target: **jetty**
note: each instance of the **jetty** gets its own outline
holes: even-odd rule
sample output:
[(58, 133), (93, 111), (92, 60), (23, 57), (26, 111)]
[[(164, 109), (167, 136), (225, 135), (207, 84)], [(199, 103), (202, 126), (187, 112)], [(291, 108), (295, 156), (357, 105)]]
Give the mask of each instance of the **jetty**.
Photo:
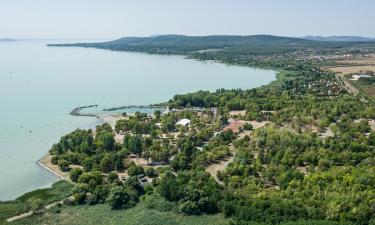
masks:
[(164, 109), (165, 107), (166, 106), (154, 105), (124, 105), (126, 106), (122, 106), (107, 108), (103, 109), (103, 111), (114, 111), (124, 109), (136, 108), (145, 109)]
[(77, 116), (83, 116), (96, 117), (98, 116), (92, 113), (81, 113), (81, 110), (89, 108), (98, 107), (98, 105), (88, 105), (86, 106), (82, 106), (74, 108), (70, 113), (70, 115)]

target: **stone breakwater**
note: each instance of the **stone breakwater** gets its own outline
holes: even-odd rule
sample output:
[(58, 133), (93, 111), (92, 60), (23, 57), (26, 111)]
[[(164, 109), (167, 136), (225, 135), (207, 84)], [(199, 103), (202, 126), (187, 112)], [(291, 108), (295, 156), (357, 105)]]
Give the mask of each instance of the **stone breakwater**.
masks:
[(90, 113), (81, 113), (81, 110), (89, 108), (98, 107), (98, 105), (89, 105), (87, 106), (82, 106), (74, 108), (70, 113), (70, 115), (77, 116), (86, 116), (97, 117), (97, 115)]

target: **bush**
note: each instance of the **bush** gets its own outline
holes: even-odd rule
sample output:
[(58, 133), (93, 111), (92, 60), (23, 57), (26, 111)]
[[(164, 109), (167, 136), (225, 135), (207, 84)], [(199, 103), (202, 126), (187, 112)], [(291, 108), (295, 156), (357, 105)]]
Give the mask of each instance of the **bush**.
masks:
[(75, 168), (71, 170), (70, 173), (70, 177), (71, 181), (76, 182), (77, 182), (77, 181), (83, 172), (82, 169), (78, 168)]
[(129, 193), (132, 192), (123, 187), (119, 186), (116, 186), (111, 189), (111, 190), (107, 200), (112, 210), (113, 209), (122, 209), (129, 208), (135, 205), (135, 202), (133, 196)]
[(253, 130), (253, 128), (252, 124), (248, 123), (244, 124), (242, 128), (243, 130), (247, 130), (248, 131)]
[(156, 177), (157, 177), (157, 173), (155, 169), (152, 167), (147, 167), (145, 172), (147, 176), (151, 178)]
[(110, 172), (107, 177), (108, 182), (112, 183), (119, 180), (118, 174), (115, 172)]
[(43, 203), (41, 199), (31, 199), (30, 202), (30, 208), (34, 215), (35, 214), (41, 214), (43, 212), (44, 208)]
[(196, 202), (191, 201), (189, 200), (190, 201), (186, 201), (182, 202), (182, 200), (178, 205), (178, 209), (180, 213), (183, 213), (189, 215), (198, 215), (200, 214), (200, 210), (199, 207)]
[(128, 168), (128, 175), (130, 176), (134, 176), (144, 173), (144, 170), (142, 166), (138, 166), (134, 164), (132, 165)]
[(149, 193), (149, 194), (153, 193), (154, 190), (152, 185), (150, 184), (145, 184), (143, 188), (145, 193)]
[(54, 165), (58, 165), (59, 157), (57, 156), (52, 156), (51, 161), (52, 164)]
[(70, 167), (69, 169), (69, 162), (65, 160), (62, 159), (58, 161), (58, 165), (61, 171), (65, 172), (69, 171)]
[(175, 204), (166, 200), (158, 194), (154, 193), (153, 194), (147, 195), (145, 195), (145, 197), (143, 201), (147, 208), (149, 209), (153, 209), (161, 212), (172, 211), (176, 206)]

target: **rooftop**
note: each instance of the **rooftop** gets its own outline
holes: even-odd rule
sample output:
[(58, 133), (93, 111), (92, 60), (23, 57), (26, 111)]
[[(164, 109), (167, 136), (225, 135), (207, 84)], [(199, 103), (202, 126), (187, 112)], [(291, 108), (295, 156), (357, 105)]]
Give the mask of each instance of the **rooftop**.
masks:
[(190, 124), (190, 120), (185, 118), (180, 120), (176, 123), (176, 125), (180, 125), (185, 126), (189, 124)]

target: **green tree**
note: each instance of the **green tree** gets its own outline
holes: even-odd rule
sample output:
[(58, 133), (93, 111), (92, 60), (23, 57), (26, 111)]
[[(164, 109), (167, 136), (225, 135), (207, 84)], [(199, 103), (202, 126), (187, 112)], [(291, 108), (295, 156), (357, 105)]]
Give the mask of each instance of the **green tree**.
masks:
[(116, 209), (116, 210), (120, 209), (129, 208), (135, 205), (135, 203), (134, 199), (129, 192), (129, 190), (121, 186), (116, 186), (112, 188), (109, 195), (107, 199), (108, 204), (110, 205), (111, 209)]
[(70, 172), (70, 177), (71, 181), (76, 182), (77, 182), (77, 181), (82, 173), (83, 173), (82, 169), (78, 168), (73, 168)]
[(100, 168), (102, 172), (107, 173), (114, 170), (114, 158), (113, 154), (109, 153), (106, 153), (102, 159), (100, 163)]
[(115, 172), (110, 172), (107, 177), (107, 180), (111, 183), (116, 182), (114, 181), (119, 181), (119, 178), (117, 173)]
[(115, 144), (114, 137), (113, 133), (107, 130), (101, 130), (96, 134), (96, 138), (95, 141), (98, 148), (99, 149), (106, 151), (114, 151), (115, 149)]
[(61, 171), (65, 172), (69, 171), (70, 167), (69, 169), (69, 162), (67, 160), (61, 159), (60, 161), (59, 159), (58, 165)]
[(33, 214), (41, 214), (45, 208), (44, 209), (43, 203), (41, 199), (32, 199), (29, 201), (31, 212), (32, 210)]

